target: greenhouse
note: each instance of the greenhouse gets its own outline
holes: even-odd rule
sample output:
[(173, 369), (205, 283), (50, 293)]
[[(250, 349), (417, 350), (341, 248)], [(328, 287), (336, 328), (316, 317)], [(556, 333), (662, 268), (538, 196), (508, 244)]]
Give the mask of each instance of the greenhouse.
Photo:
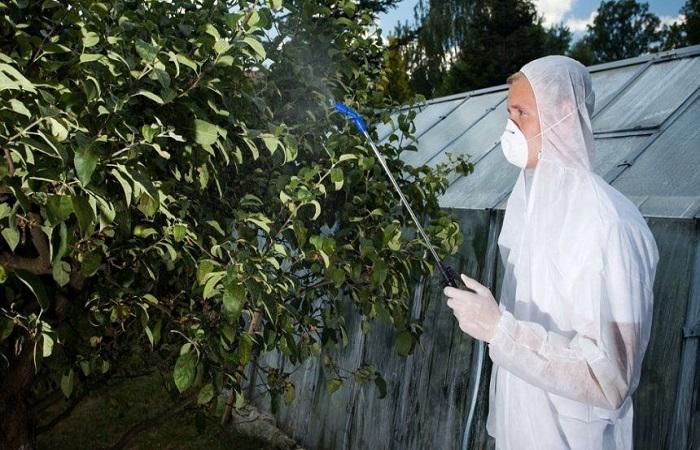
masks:
[[(700, 91), (700, 46), (695, 46), (590, 67), (596, 96), (593, 123), (596, 141), (595, 171), (637, 205), (654, 233), (660, 254), (654, 289), (654, 319), (651, 339), (644, 361), (642, 379), (634, 397), (635, 449), (692, 449), (700, 443), (700, 373), (699, 366), (700, 313)], [(394, 347), (393, 331), (378, 321), (372, 323), (372, 332), (366, 335), (361, 332), (359, 317), (349, 307), (345, 325), (350, 332), (348, 347), (337, 351), (340, 364), (350, 368), (372, 363), (387, 381), (387, 397), (381, 400), (372, 386), (347, 384), (329, 396), (321, 363), (313, 358), (297, 369), (285, 364), (297, 388), (297, 400), (289, 407), (282, 405), (276, 414), (277, 424), (306, 447), (314, 450), (379, 449), (440, 449), (493, 448), (493, 440), (486, 435), (490, 360), (483, 348), (461, 331), (445, 303), (440, 280), (433, 276), (415, 286), (411, 313), (425, 321), (421, 344), (408, 358), (398, 356)], [(476, 168), (471, 176), (455, 176), (439, 203), (458, 218), (465, 242), (449, 264), (493, 289), (497, 299), (502, 272), (497, 242), (507, 198), (519, 171), (504, 158), (498, 142), (506, 120), (506, 84), (495, 87), (434, 99), (416, 108), (415, 122), (418, 151), (403, 151), (401, 159), (415, 166), (445, 162), (448, 153), (469, 155)], [(380, 141), (388, 138), (396, 124), (381, 124), (377, 130)], [(275, 367), (285, 366), (284, 358), (269, 354), (264, 362)], [(476, 404), (471, 404), (475, 388), (478, 392)]]

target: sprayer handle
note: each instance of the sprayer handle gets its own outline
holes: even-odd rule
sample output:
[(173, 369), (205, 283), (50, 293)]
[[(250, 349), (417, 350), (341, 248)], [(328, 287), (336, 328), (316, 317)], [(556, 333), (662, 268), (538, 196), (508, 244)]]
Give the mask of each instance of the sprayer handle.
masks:
[(451, 266), (443, 264), (443, 267), (448, 278), (449, 279), (444, 281), (445, 286), (449, 286), (468, 291), (474, 293), (476, 292), (472, 289), (463, 285), (463, 283), (458, 284), (459, 277), (455, 270)]

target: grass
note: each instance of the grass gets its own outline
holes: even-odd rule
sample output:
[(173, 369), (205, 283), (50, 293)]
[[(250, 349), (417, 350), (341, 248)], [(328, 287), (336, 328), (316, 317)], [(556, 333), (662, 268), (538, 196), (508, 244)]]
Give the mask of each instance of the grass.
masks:
[[(38, 437), (38, 450), (71, 449), (80, 450), (105, 448), (117, 442), (125, 432), (133, 426), (158, 413), (176, 405), (176, 400), (171, 398), (160, 382), (157, 374), (126, 380), (120, 384), (107, 388), (84, 400), (75, 408), (70, 416), (57, 424), (53, 429)], [(129, 449), (194, 450), (202, 449), (213, 450), (274, 450), (267, 443), (255, 438), (236, 433), (228, 429), (220, 427), (216, 416), (212, 415), (197, 414), (197, 408), (191, 408), (162, 422), (147, 431), (140, 433)], [(60, 412), (66, 405), (59, 405), (53, 413)]]

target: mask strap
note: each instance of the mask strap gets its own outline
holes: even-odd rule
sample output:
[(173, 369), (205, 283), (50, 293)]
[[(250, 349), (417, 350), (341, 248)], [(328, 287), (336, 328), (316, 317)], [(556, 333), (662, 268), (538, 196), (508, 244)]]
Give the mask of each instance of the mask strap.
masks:
[[(526, 138), (526, 142), (539, 136), (543, 135), (545, 131), (547, 131), (551, 129), (563, 121), (575, 112), (577, 112), (580, 107), (585, 105), (586, 101), (590, 98), (594, 91), (592, 89), (587, 95), (583, 102), (576, 105), (578, 106), (568, 113), (553, 124), (542, 130), (537, 134), (527, 139)], [(538, 159), (541, 152), (541, 149), (538, 153)]]

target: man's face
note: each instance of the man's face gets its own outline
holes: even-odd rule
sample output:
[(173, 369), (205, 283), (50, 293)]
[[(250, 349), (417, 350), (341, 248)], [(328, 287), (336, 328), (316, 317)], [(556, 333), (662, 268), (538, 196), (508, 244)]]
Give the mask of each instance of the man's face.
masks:
[(517, 125), (528, 141), (528, 159), (527, 168), (534, 168), (537, 163), (537, 154), (541, 147), (540, 123), (535, 97), (531, 86), (527, 78), (523, 76), (513, 81), (509, 88), (507, 102), (507, 109), (510, 119)]

